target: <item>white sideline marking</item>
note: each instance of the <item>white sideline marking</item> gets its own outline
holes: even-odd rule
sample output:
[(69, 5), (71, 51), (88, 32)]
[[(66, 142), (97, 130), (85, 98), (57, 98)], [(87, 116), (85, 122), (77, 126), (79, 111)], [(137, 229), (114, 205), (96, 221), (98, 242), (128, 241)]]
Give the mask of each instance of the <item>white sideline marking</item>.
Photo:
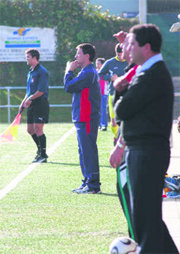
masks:
[[(33, 170), (41, 163), (36, 163), (29, 165), (27, 168), (11, 181), (6, 187), (1, 190), (0, 191), (0, 200), (4, 198), (8, 193), (16, 187), (18, 183), (19, 183)], [(72, 129), (71, 129), (61, 137), (58, 141), (54, 143), (52, 147), (47, 151), (48, 155), (51, 155), (65, 139), (69, 137), (75, 130), (74, 126)]]

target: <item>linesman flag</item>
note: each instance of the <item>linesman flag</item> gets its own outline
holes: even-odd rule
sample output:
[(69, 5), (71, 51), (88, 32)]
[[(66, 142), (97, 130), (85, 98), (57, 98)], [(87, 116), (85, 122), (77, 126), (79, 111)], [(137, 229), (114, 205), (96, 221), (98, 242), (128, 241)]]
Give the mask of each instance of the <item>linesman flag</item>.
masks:
[(0, 135), (0, 142), (10, 142), (16, 140), (18, 136), (18, 129), (20, 124), (21, 118), (21, 113), (18, 113), (11, 125)]

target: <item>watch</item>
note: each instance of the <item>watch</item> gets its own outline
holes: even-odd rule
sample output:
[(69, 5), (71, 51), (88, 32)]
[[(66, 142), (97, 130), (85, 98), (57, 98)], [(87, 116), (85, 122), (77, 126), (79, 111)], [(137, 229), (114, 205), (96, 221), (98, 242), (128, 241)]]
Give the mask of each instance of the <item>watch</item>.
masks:
[(118, 147), (120, 148), (124, 148), (124, 145), (118, 141), (117, 144)]

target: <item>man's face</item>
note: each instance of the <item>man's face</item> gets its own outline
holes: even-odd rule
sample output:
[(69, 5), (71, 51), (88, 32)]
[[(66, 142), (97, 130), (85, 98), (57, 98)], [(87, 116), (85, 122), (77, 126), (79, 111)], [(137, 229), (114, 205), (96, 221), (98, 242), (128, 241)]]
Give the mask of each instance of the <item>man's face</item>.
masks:
[(130, 46), (130, 54), (131, 62), (141, 65), (144, 63), (144, 53), (143, 55), (144, 46), (140, 47), (138, 43), (135, 38), (135, 34), (131, 33), (130, 36), (129, 40)]
[(117, 52), (117, 56), (120, 61), (122, 61), (123, 60), (122, 53), (122, 52)]
[(96, 66), (97, 70), (101, 70), (100, 69), (102, 65), (101, 61), (97, 60), (96, 61)]
[(85, 63), (87, 58), (87, 54), (84, 54), (82, 50), (82, 48), (78, 48), (76, 53), (75, 58), (78, 62), (80, 66), (83, 66)]
[(30, 55), (32, 54), (27, 53), (26, 56), (27, 65), (32, 66), (33, 66), (34, 62), (34, 58)]
[(125, 39), (123, 43), (121, 44), (122, 48), (122, 55), (123, 59), (127, 60), (129, 62), (130, 55), (129, 57), (130, 51), (130, 46), (129, 42), (130, 34), (128, 34)]

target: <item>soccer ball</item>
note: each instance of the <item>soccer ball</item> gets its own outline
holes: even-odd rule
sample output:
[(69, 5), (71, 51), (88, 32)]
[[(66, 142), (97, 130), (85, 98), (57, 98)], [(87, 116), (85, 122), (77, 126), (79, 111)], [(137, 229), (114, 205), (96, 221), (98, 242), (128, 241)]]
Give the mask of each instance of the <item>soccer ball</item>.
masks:
[(133, 239), (126, 237), (119, 237), (115, 239), (114, 239), (109, 248), (110, 252), (110, 254), (135, 254), (137, 249), (137, 244)]

